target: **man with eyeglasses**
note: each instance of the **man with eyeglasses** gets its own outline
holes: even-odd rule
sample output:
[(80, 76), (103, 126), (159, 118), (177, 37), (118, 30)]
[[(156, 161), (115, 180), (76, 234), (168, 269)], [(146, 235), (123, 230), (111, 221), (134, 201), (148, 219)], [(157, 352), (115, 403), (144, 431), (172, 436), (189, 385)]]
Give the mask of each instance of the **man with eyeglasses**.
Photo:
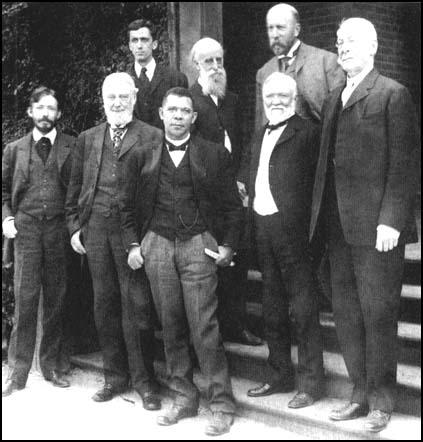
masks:
[[(191, 127), (197, 117), (190, 92), (183, 88), (172, 88), (165, 95), (160, 113), (165, 129), (165, 137), (160, 145), (140, 146), (132, 151), (124, 173), (127, 178), (121, 201), (124, 238), (129, 251), (128, 262), (131, 268), (138, 269), (145, 265), (158, 315), (162, 325), (167, 368), (170, 379), (170, 387), (175, 393), (175, 399), (166, 413), (158, 418), (158, 424), (166, 426), (175, 424), (181, 419), (197, 415), (199, 404), (199, 392), (193, 381), (193, 367), (189, 350), (191, 336), (212, 411), (212, 420), (206, 428), (206, 434), (215, 436), (228, 432), (234, 419), (235, 407), (224, 348), (221, 340), (216, 313), (217, 266), (229, 266), (238, 243), (242, 219), (242, 208), (231, 166), (230, 154), (223, 146), (190, 134)], [(216, 222), (219, 217), (223, 219), (225, 233), (219, 244), (216, 239)], [(217, 254), (216, 261), (205, 253), (206, 247)]]
[(103, 103), (107, 121), (82, 133), (77, 140), (66, 204), (67, 220), (73, 249), (80, 254), (87, 254), (94, 290), (94, 316), (104, 363), (104, 386), (93, 395), (93, 401), (105, 402), (127, 389), (129, 379), (142, 398), (144, 409), (157, 410), (161, 405), (157, 395), (158, 389), (154, 374), (154, 336), (150, 321), (149, 287), (143, 269), (132, 271), (127, 264), (127, 251), (122, 240), (121, 215), (118, 204), (118, 196), (126, 177), (122, 170), (129, 159), (131, 151), (146, 144), (150, 146), (161, 143), (162, 134), (160, 130), (133, 118), (133, 110), (136, 99), (136, 87), (128, 73), (113, 73), (105, 78), (102, 88)]
[(351, 18), (342, 22), (337, 32), (338, 61), (347, 75), (346, 85), (337, 88), (324, 103), (322, 138), (314, 188), (310, 237), (318, 230), (318, 221), (326, 231), (331, 271), (332, 300), (336, 330), (353, 388), (349, 403), (340, 409), (331, 411), (330, 418), (337, 421), (352, 419), (367, 415), (365, 427), (368, 431), (377, 432), (386, 428), (394, 408), (397, 367), (397, 332), (404, 261), (405, 244), (417, 241), (413, 207), (417, 185), (419, 140), (415, 108), (408, 89), (395, 81), (381, 75), (373, 66), (378, 46), (376, 30), (370, 21), (360, 18)]
[(266, 18), (267, 32), (270, 46), (275, 56), (259, 69), (256, 76), (256, 98), (255, 129), (259, 130), (266, 122), (266, 118), (263, 105), (262, 94), (262, 87), (266, 78), (273, 72), (282, 72), (293, 77), (297, 84), (298, 92), (296, 108), (296, 113), (304, 118), (320, 122), (322, 104), (329, 93), (344, 82), (344, 75), (337, 63), (336, 55), (325, 50), (307, 45), (298, 38), (301, 30), (299, 12), (292, 6), (285, 3), (280, 3), (269, 9)]

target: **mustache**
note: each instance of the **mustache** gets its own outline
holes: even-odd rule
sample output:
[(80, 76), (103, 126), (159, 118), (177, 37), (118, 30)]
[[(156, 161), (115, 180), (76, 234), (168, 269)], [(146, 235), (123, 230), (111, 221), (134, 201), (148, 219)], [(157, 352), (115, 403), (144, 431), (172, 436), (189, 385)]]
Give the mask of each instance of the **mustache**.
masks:
[(49, 118), (45, 117), (42, 118), (37, 120), (37, 122), (46, 122), (51, 123), (53, 124), (55, 120), (50, 120)]

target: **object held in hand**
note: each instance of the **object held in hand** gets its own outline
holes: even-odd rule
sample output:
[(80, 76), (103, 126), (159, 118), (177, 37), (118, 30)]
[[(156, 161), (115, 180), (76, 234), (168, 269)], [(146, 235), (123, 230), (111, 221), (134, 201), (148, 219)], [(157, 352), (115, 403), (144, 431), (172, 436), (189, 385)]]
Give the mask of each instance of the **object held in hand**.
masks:
[[(204, 250), (205, 254), (212, 258), (216, 259), (220, 257), (219, 253), (212, 251), (211, 249), (205, 248)], [(235, 262), (233, 261), (231, 261), (229, 265), (230, 266), (232, 267), (235, 266)]]

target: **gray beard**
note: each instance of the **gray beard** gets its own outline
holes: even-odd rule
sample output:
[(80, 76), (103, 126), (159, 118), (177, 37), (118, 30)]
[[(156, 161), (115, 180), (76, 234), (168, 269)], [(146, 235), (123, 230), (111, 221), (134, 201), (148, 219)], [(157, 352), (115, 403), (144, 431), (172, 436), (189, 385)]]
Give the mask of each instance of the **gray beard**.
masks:
[(132, 120), (132, 111), (127, 110), (119, 113), (111, 112), (106, 112), (106, 114), (107, 122), (113, 127), (121, 127), (125, 126), (131, 122)]
[(216, 82), (212, 77), (208, 77), (205, 85), (201, 87), (204, 95), (214, 95), (221, 99), (225, 97), (226, 91), (226, 78), (219, 78)]

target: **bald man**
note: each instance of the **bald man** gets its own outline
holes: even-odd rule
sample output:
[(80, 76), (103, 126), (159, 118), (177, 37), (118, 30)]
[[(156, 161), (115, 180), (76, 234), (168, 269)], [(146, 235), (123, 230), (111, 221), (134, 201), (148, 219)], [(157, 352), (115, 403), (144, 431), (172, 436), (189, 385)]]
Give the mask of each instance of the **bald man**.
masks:
[(331, 274), (333, 310), (338, 337), (353, 388), (350, 401), (346, 406), (332, 412), (330, 416), (333, 420), (353, 419), (368, 413), (364, 428), (377, 433), (385, 428), (394, 409), (397, 366), (397, 328), (400, 304), (405, 243), (417, 241), (413, 205), (417, 183), (418, 150), (419, 142), (415, 109), (409, 92), (404, 86), (379, 74), (374, 68), (374, 60), (378, 47), (376, 30), (370, 21), (360, 18), (351, 18), (343, 22), (337, 31), (337, 45), (340, 64), (347, 75), (346, 85), (338, 88), (328, 97), (323, 110), (322, 141), (314, 188), (311, 227), (311, 238), (316, 233), (318, 220), (322, 221), (327, 235)]
[[(223, 145), (230, 154), (232, 165), (232, 173), (236, 174), (239, 170), (243, 146), (241, 140), (241, 121), (242, 111), (238, 96), (227, 90), (226, 72), (224, 66), (224, 52), (220, 43), (213, 39), (206, 37), (196, 42), (191, 51), (191, 59), (198, 72), (198, 78), (190, 90), (193, 98), (197, 116), (195, 123), (196, 132), (204, 139)], [(240, 247), (235, 258), (235, 267), (218, 268), (218, 315), (223, 339), (248, 345), (262, 345), (262, 340), (249, 331), (246, 325), (246, 301), (245, 297), (249, 262), (249, 254), (247, 244), (243, 243)], [(221, 224), (219, 233), (222, 237), (224, 233)]]
[(132, 385), (142, 397), (144, 408), (156, 411), (160, 406), (153, 366), (153, 349), (154, 337), (150, 322), (149, 286), (142, 268), (134, 272), (127, 264), (127, 254), (122, 239), (120, 210), (118, 204), (118, 196), (122, 183), (122, 170), (132, 149), (146, 145), (161, 145), (162, 131), (133, 118), (133, 111), (136, 100), (136, 88), (133, 80), (128, 73), (114, 73), (105, 78), (102, 89), (103, 101), (107, 122), (83, 132), (78, 139), (74, 155), (66, 205), (67, 222), (73, 249), (81, 255), (87, 254), (94, 290), (94, 316), (104, 363), (104, 386), (92, 396), (94, 401), (101, 402), (108, 401), (126, 389), (131, 377)]
[(269, 9), (266, 18), (267, 32), (270, 46), (275, 56), (259, 69), (256, 76), (256, 101), (255, 126), (257, 131), (266, 121), (262, 98), (262, 87), (265, 79), (273, 72), (284, 72), (296, 80), (298, 92), (296, 103), (296, 113), (303, 118), (320, 121), (323, 102), (329, 93), (344, 82), (344, 73), (338, 64), (336, 55), (330, 52), (303, 43), (299, 38), (301, 27), (299, 13), (295, 8), (288, 4), (280, 3)]
[[(293, 365), (291, 361), (291, 333), (296, 332), (298, 347), (297, 393), (287, 406), (291, 408), (301, 408), (311, 405), (323, 395), (323, 362), (316, 293), (309, 254), (308, 236), (312, 190), (315, 166), (317, 158), (319, 134), (317, 126), (295, 114), (295, 103), (297, 91), (295, 81), (288, 75), (278, 72), (270, 75), (265, 81), (263, 87), (263, 98), (268, 124), (262, 127), (253, 137), (249, 165), (249, 175), (242, 180), (248, 184), (250, 211), (260, 266), (263, 277), (263, 312), (266, 340), (269, 347), (268, 368), (269, 375), (261, 386), (248, 390), (249, 397), (259, 397), (281, 392), (288, 392), (295, 389), (295, 378)], [(294, 331), (290, 326), (290, 315), (295, 325)]]

